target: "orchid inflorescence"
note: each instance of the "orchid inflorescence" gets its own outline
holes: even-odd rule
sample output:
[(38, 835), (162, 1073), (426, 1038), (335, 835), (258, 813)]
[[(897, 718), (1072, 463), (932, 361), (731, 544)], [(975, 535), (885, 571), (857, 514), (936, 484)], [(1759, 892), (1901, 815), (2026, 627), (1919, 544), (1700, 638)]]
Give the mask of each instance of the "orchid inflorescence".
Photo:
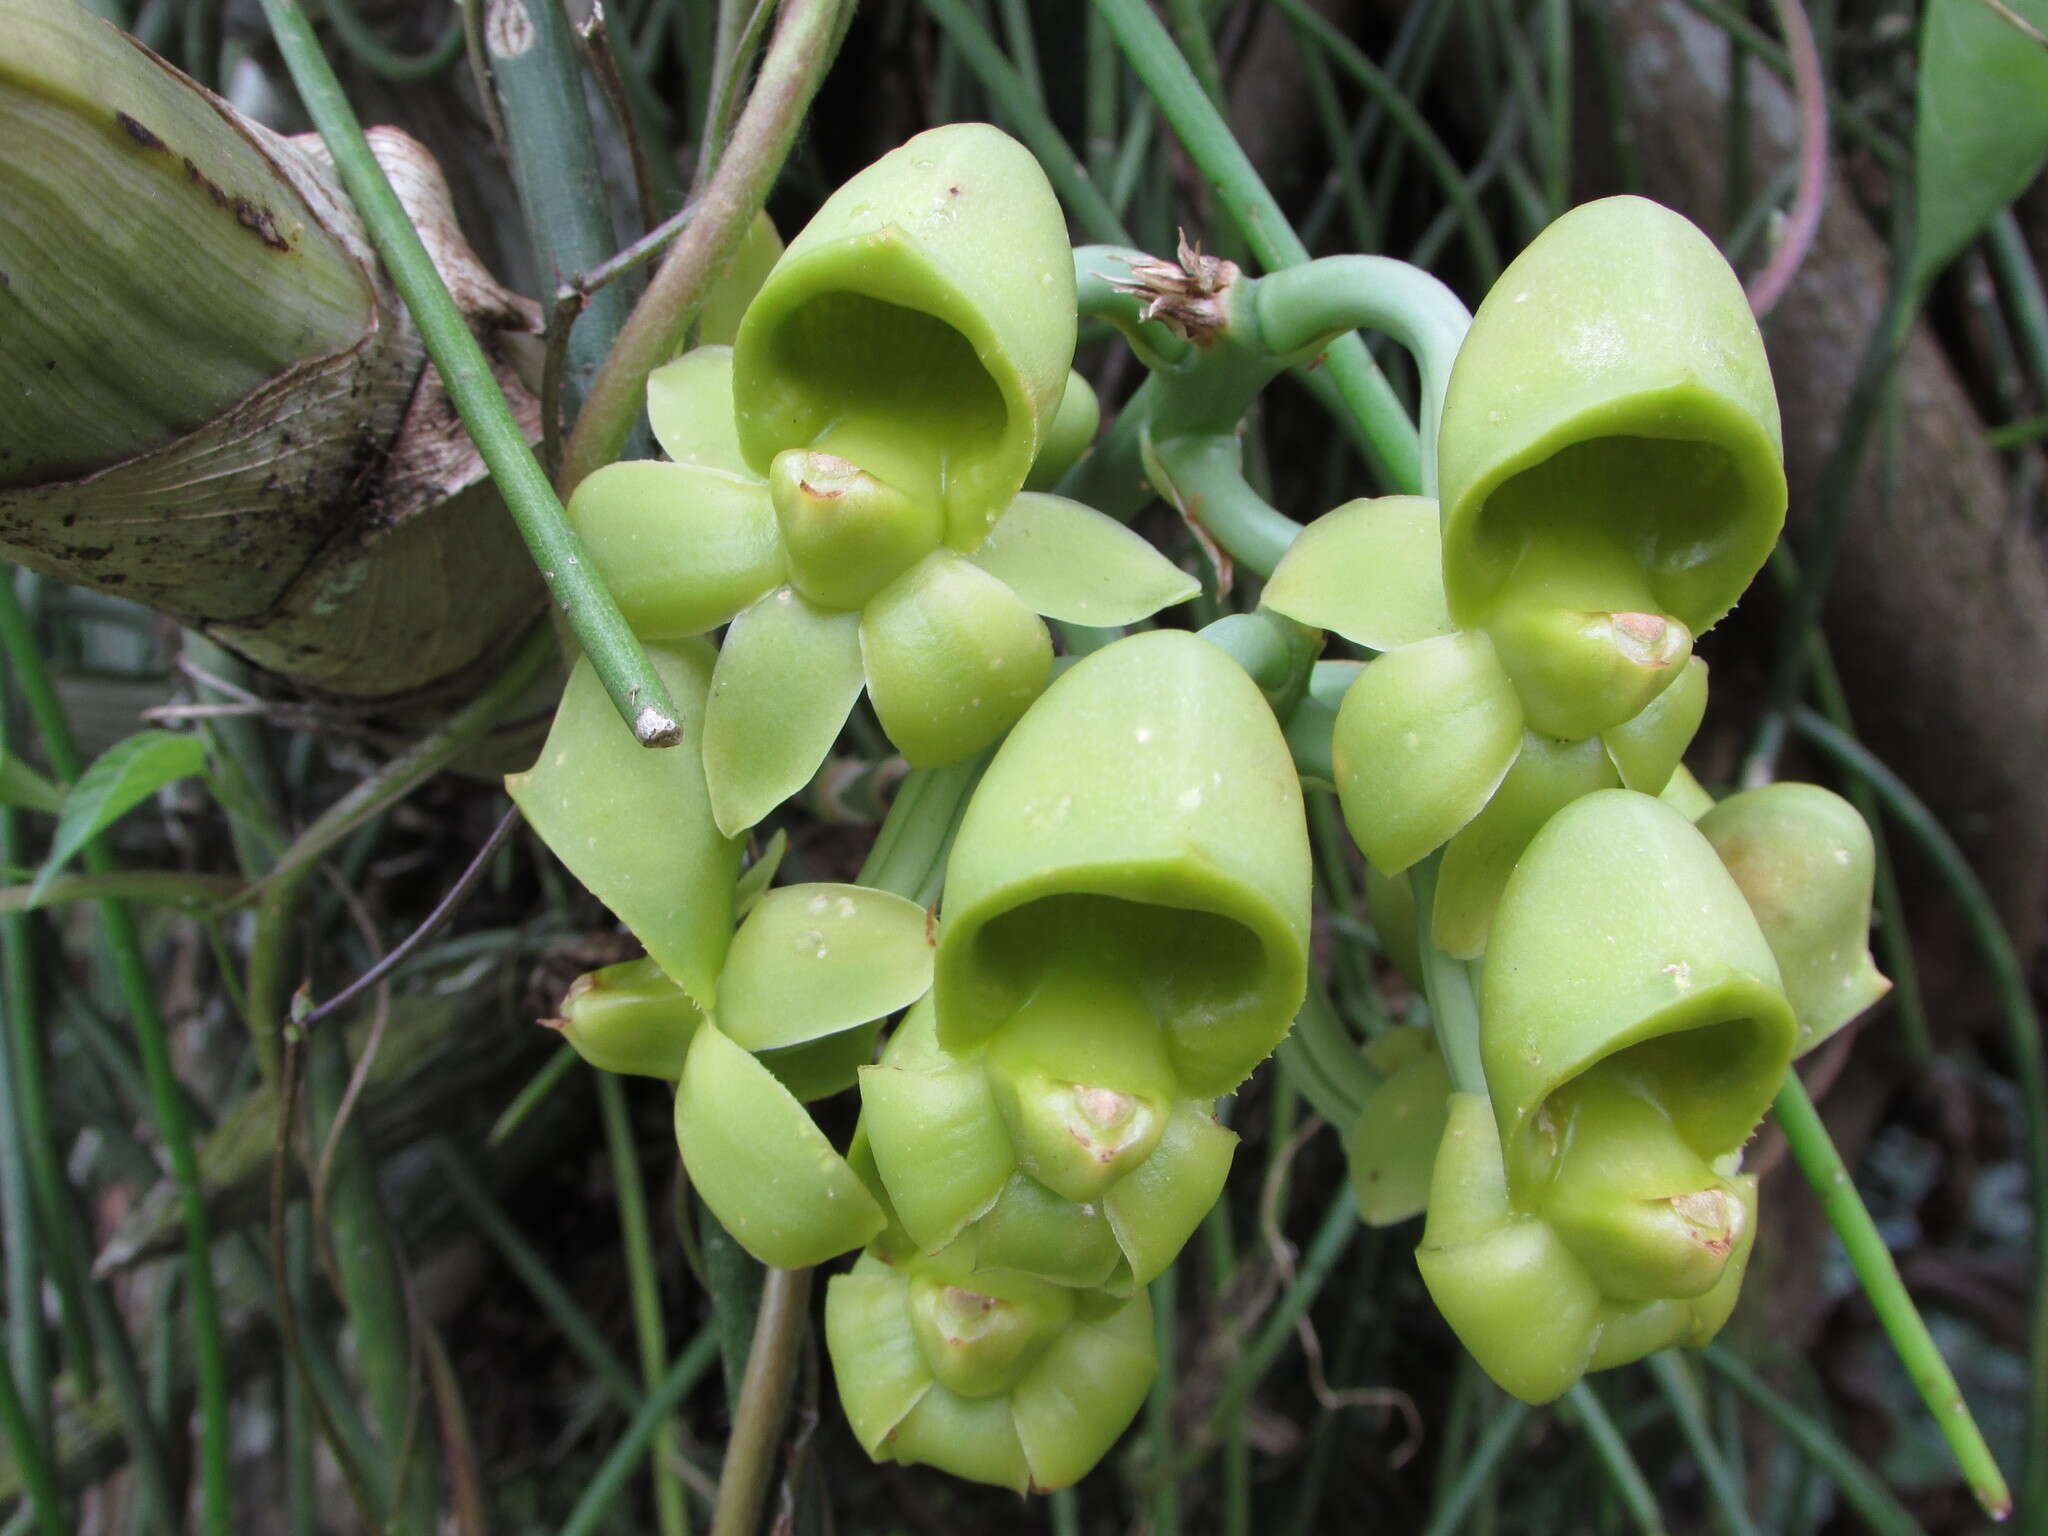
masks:
[[(1485, 1371), (1516, 1396), (1544, 1402), (1594, 1370), (1714, 1336), (1734, 1304), (1756, 1231), (1756, 1182), (1740, 1158), (1790, 1063), (1884, 993), (1868, 951), (1871, 837), (1853, 809), (1811, 785), (1770, 785), (1714, 803), (1680, 765), (1707, 703), (1693, 640), (1730, 610), (1777, 540), (1786, 500), (1776, 402), (1757, 329), (1727, 264), (1682, 217), (1635, 197), (1577, 208), (1533, 241), (1471, 318), (1433, 278), (1379, 258), (1338, 258), (1257, 280), (1205, 261), (1198, 325), (1160, 323), (1186, 274), (1170, 263), (1069, 247), (1059, 206), (1032, 156), (993, 127), (959, 124), (921, 134), (840, 188), (736, 309), (730, 344), (698, 345), (652, 375), (647, 408), (665, 460), (614, 464), (584, 480), (568, 508), (586, 548), (678, 703), (686, 745), (646, 752), (579, 663), (536, 767), (509, 785), (539, 835), (647, 949), (572, 986), (558, 1022), (590, 1063), (674, 1081), (676, 1139), (692, 1188), (750, 1254), (786, 1269), (860, 1255), (826, 1290), (825, 1330), (848, 1420), (868, 1453), (1025, 1490), (1065, 1486), (1094, 1466), (1138, 1411), (1154, 1368), (1147, 1284), (1166, 1270), (1222, 1191), (1236, 1141), (1216, 1110), (1297, 1027), (1329, 1031), (1309, 998), (1312, 865), (1302, 784), (1333, 791), (1369, 867), (1374, 922), (1427, 1001), (1428, 1024), (1341, 1037), (1363, 1090), (1341, 1127), (1366, 1221), (1425, 1219), (1416, 1256), (1432, 1298)], [(1427, 496), (1354, 500), (1298, 529), (1244, 483), (1234, 427), (1267, 380), (1362, 323), (1418, 351)], [(882, 732), (913, 767), (861, 884), (773, 884), (773, 860), (743, 870), (745, 835), (817, 774), (864, 688)], [(1140, 626), (1201, 586), (1125, 524), (1150, 488), (1197, 525), (1218, 586), (1233, 562), (1268, 578), (1259, 609), (1199, 631)], [(1153, 378), (1099, 444), (1095, 398), (1070, 365), (1081, 310), (1129, 334)], [(837, 1147), (805, 1106), (857, 1087), (859, 1126)], [(1328, 631), (1373, 659), (1316, 659)]]

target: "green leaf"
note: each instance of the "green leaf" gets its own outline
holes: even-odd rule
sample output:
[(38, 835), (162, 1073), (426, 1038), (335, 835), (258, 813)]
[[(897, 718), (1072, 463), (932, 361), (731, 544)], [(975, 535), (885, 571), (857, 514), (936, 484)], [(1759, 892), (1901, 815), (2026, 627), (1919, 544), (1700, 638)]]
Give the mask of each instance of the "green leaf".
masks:
[(714, 671), (703, 731), (703, 762), (717, 824), (729, 836), (745, 831), (807, 783), (827, 755), (863, 686), (859, 614), (820, 610), (785, 585), (752, 604), (729, 628)]
[(1461, 633), (1428, 639), (1386, 653), (1365, 668), (1340, 707), (1333, 737), (1333, 763), (1345, 822), (1369, 861), (1384, 874), (1399, 874), (1470, 822), (1493, 795), (1523, 744), (1523, 719), (1516, 695), (1484, 633)]
[(62, 788), (29, 767), (15, 754), (0, 748), (0, 804), (47, 814), (59, 814), (63, 806), (66, 793)]
[(732, 355), (730, 346), (704, 345), (654, 370), (648, 377), (647, 409), (652, 429), (663, 450), (678, 464), (691, 465), (759, 479), (748, 465), (739, 447), (732, 400)]
[(885, 1214), (797, 1100), (767, 1068), (708, 1023), (696, 1032), (678, 1088), (674, 1125), (680, 1153), (694, 1187), (727, 1231), (754, 1257), (778, 1268), (816, 1265), (862, 1245), (884, 1228)]
[(887, 892), (850, 885), (817, 883), (784, 887), (763, 897), (736, 933), (720, 983), (719, 1025), (731, 1040), (753, 1052), (788, 1047), (846, 1030), (905, 1008), (929, 989), (934, 962), (926, 912), (913, 902)]
[(592, 561), (634, 633), (650, 640), (702, 634), (728, 620), (786, 578), (786, 563), (767, 489), (757, 480), (740, 478), (716, 468), (641, 460), (606, 465), (580, 483), (570, 498), (567, 512)]
[[(2039, 173), (2048, 154), (2048, 47), (1985, 0), (1929, 0), (1922, 34), (1915, 143), (1916, 210), (1912, 279), (1921, 288), (1981, 231), (1992, 215), (2012, 202)], [(2005, 7), (2036, 28), (2048, 28), (2048, 0), (2004, 0)]]
[(1199, 593), (1199, 583), (1160, 554), (1144, 538), (1109, 516), (1068, 498), (1027, 492), (1018, 496), (970, 559), (1007, 585), (1036, 612), (1066, 622), (1100, 626), (1128, 625)]
[(1310, 627), (1331, 630), (1355, 643), (1381, 652), (1454, 631), (1444, 596), (1439, 509), (1435, 500), (1413, 495), (1349, 501), (1306, 526), (1275, 570), (1262, 596), (1262, 605)]
[(36, 880), (30, 902), (36, 902), (51, 881), (89, 840), (166, 785), (205, 770), (205, 745), (198, 736), (149, 729), (117, 743), (91, 765), (64, 799), (51, 851)]

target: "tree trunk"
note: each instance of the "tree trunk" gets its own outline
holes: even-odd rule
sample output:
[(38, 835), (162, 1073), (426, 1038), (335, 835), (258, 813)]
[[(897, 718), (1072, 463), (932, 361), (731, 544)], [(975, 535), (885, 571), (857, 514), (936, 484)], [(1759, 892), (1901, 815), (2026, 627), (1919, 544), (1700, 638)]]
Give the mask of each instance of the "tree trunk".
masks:
[[(151, 605), (198, 626), (300, 689), (357, 700), (391, 700), (458, 679), (539, 610), (542, 586), (316, 138), (272, 134), (69, 0), (0, 0), (0, 386), (12, 404), (0, 423), (0, 553), (34, 570)], [(461, 240), (439, 170), (416, 143), (394, 130), (372, 129), (372, 143), (471, 324), (491, 343), (501, 382), (537, 436), (535, 401), (511, 364), (521, 335), (539, 328), (535, 306), (498, 286)]]

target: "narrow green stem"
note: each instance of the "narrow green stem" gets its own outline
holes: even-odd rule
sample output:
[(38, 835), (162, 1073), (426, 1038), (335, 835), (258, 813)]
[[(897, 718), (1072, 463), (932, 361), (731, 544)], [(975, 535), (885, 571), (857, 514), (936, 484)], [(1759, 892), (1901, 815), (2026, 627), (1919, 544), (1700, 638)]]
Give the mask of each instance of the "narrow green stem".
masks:
[(1441, 855), (1441, 850), (1426, 857), (1409, 871), (1420, 952), (1432, 1026), (1456, 1091), (1486, 1094), (1486, 1082), (1480, 1051), (1480, 1021), (1470, 965), (1445, 953), (1432, 942), (1433, 909)]
[(554, 1090), (580, 1059), (574, 1047), (565, 1044), (561, 1046), (517, 1093), (493, 1123), (486, 1139), (486, 1147), (496, 1147), (511, 1137), (532, 1111)]
[(377, 1186), (376, 1169), (359, 1121), (335, 1121), (351, 1070), (347, 1054), (337, 1030), (312, 1030), (307, 1048), (307, 1090), (310, 1138), (318, 1165), (334, 1138), (327, 1215), (338, 1289), (346, 1305), (356, 1345), (355, 1355), (380, 1438), (384, 1470), (383, 1496), (396, 1532), (409, 1536), (434, 1536), (437, 1502), (432, 1433), (421, 1407), (422, 1383), (414, 1353), (405, 1276)]
[(2011, 1494), (1949, 1368), (1906, 1289), (1894, 1261), (1797, 1074), (1789, 1074), (1773, 1106), (1789, 1148), (1845, 1250), (1857, 1278), (1922, 1399), (1948, 1443), (1979, 1504), (1995, 1518), (2004, 1518), (2011, 1508)]
[(1388, 120), (1412, 143), (1436, 180), (1467, 241), (1476, 274), (1483, 280), (1499, 272), (1502, 265), (1500, 250), (1467, 175), (1408, 97), (1336, 26), (1301, 0), (1277, 0), (1278, 6), (1303, 33), (1310, 37), (1383, 109)]
[(1533, 1409), (1521, 1401), (1510, 1399), (1500, 1405), (1486, 1425), (1468, 1457), (1455, 1464), (1459, 1470), (1438, 1503), (1423, 1536), (1450, 1536), (1465, 1529), (1466, 1517), (1507, 1456)]
[[(217, 1293), (210, 1261), (211, 1229), (184, 1096), (172, 1063), (168, 1037), (132, 914), (125, 902), (106, 898), (97, 904), (114, 971), (149, 1082), (152, 1115), (180, 1195), (189, 1277), (192, 1333), (201, 1423), (201, 1521), (207, 1536), (224, 1536), (230, 1519), (228, 1386)], [(12, 568), (0, 564), (0, 644), (43, 742), (46, 758), (58, 779), (75, 783), (84, 765), (14, 588)], [(81, 857), (89, 874), (106, 874), (114, 860), (100, 838), (87, 843)]]
[(1592, 1386), (1582, 1379), (1574, 1384), (1565, 1397), (1566, 1408), (1577, 1420), (1611, 1484), (1642, 1536), (1662, 1536), (1664, 1526), (1655, 1496), (1622, 1435)]
[(428, 1149), (455, 1200), (506, 1260), (601, 1387), (628, 1414), (639, 1412), (644, 1400), (629, 1371), (582, 1308), (557, 1279), (544, 1256), (535, 1249), (491, 1197), (479, 1176), (456, 1146), (445, 1138), (434, 1138)]
[(36, 1522), (48, 1536), (64, 1536), (69, 1528), (60, 1494), (45, 1450), (18, 1389), (14, 1369), (5, 1352), (0, 1350), (0, 1431), (4, 1431), (29, 1503), (36, 1513)]
[(717, 1358), (718, 1340), (715, 1328), (705, 1327), (670, 1365), (657, 1390), (650, 1394), (589, 1481), (558, 1536), (592, 1536), (602, 1528), (614, 1505), (640, 1464), (660, 1427), (672, 1421), (676, 1410)]
[[(658, 1388), (668, 1357), (658, 1276), (655, 1264), (645, 1195), (622, 1081), (609, 1071), (594, 1073), (619, 1215), (626, 1272), (640, 1356), (643, 1388), (650, 1393)], [(675, 1426), (669, 1422), (657, 1433), (652, 1457), (657, 1521), (663, 1536), (687, 1536), (689, 1521), (682, 1485), (668, 1462), (680, 1449)]]
[(507, 504), (534, 559), (619, 712), (644, 746), (673, 746), (681, 739), (675, 706), (585, 552), (501, 390), (486, 358), (375, 157), (298, 0), (263, 0), (265, 15), (303, 101), (326, 143), (345, 187), (412, 316), (452, 401)]
[(1649, 1356), (1645, 1364), (1666, 1400), (1706, 1484), (1713, 1507), (1732, 1536), (1758, 1536), (1748, 1513), (1743, 1489), (1733, 1475), (1707, 1423), (1696, 1385), (1677, 1352), (1665, 1349)]
[(756, 1536), (778, 1460), (777, 1454), (806, 1327), (812, 1272), (808, 1269), (789, 1270), (768, 1268), (756, 1318), (755, 1330), (720, 1478), (711, 1536)]
[(1820, 1421), (1784, 1398), (1747, 1365), (1718, 1344), (1709, 1344), (1700, 1357), (1742, 1396), (1769, 1416), (1838, 1489), (1843, 1499), (1855, 1510), (1865, 1528), (1879, 1536), (1921, 1536), (1922, 1527), (1873, 1472)]
[(736, 253), (775, 180), (837, 48), (850, 7), (849, 0), (784, 0), (775, 32), (766, 51), (758, 78), (690, 223), (673, 243), (621, 330), (614, 348), (597, 374), (565, 448), (560, 484), (565, 495), (596, 469), (616, 458), (643, 406), (646, 376), (677, 353), (714, 277)]
[[(0, 1221), (5, 1231), (6, 1356), (18, 1382), (28, 1382), (28, 1394), (20, 1401), (28, 1438), (15, 1451), (18, 1462), (49, 1455), (52, 1446), (51, 1383), (43, 1325), (42, 1285), (47, 1266), (37, 1225), (34, 1126), (48, 1126), (47, 1106), (32, 1111), (23, 1101), (27, 1093), (44, 1091), (39, 1055), (41, 1031), (35, 1029), (36, 991), (27, 920), (18, 914), (0, 915), (0, 1009), (4, 1009), (4, 1038), (0, 1038)], [(0, 807), (0, 864), (13, 864), (19, 855), (18, 818), (13, 806)], [(7, 751), (4, 700), (0, 700), (0, 755)], [(18, 1065), (24, 1047), (39, 1058), (27, 1074)]]
[[(1792, 716), (1792, 724), (1821, 750), (1868, 783), (1896, 819), (1915, 837), (1956, 900), (1987, 964), (1998, 997), (2026, 1122), (2033, 1248), (2033, 1274), (2048, 1274), (2048, 1058), (2044, 1058), (2042, 1028), (2024, 970), (1995, 906), (1953, 840), (1917, 796), (1867, 748), (1815, 715), (1803, 710)], [(2048, 1513), (2048, 1377), (2048, 1297), (2037, 1288), (2033, 1301), (2029, 1432), (2022, 1442), (2028, 1448), (2022, 1474), (2022, 1505), (2031, 1519)], [(1936, 1411), (1945, 1424), (1954, 1416)]]
[(2011, 312), (2013, 327), (2038, 396), (2048, 400), (2048, 295), (2014, 213), (2008, 208), (1993, 218), (1987, 232), (1991, 264)]
[(1436, 441), (1452, 367), (1472, 321), (1469, 310), (1445, 284), (1421, 268), (1385, 256), (1326, 257), (1261, 279), (1255, 296), (1259, 321), (1268, 348), (1285, 355), (1313, 345), (1318, 339), (1354, 328), (1380, 330), (1404, 347), (1417, 361), (1423, 383), (1420, 416), (1421, 490), (1426, 496), (1437, 494)]
[(1296, 1325), (1313, 1303), (1359, 1228), (1354, 1196), (1347, 1185), (1337, 1191), (1293, 1279), (1256, 1334), (1231, 1363), (1223, 1377), (1203, 1435), (1192, 1436), (1168, 1465), (1156, 1468), (1155, 1476), (1186, 1477), (1202, 1461), (1215, 1434), (1243, 1409), (1294, 1333)]
[[(1307, 262), (1307, 251), (1162, 24), (1144, 0), (1095, 0), (1096, 7), (1116, 36), (1123, 51), (1213, 189), (1254, 255), (1270, 270)], [(1330, 347), (1325, 366), (1379, 455), (1389, 486), (1406, 491), (1420, 484), (1420, 461), (1415, 429), (1387, 381), (1356, 336), (1344, 336)]]

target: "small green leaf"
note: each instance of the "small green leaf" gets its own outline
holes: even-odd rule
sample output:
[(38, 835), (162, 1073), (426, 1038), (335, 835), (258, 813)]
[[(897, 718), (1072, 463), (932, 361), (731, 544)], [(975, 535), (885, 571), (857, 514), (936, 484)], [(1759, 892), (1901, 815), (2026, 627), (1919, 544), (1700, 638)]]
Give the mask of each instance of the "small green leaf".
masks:
[(885, 1214), (805, 1110), (767, 1068), (708, 1023), (698, 1030), (684, 1066), (675, 1105), (675, 1131), (681, 1156), (694, 1187), (727, 1231), (756, 1259), (783, 1269), (816, 1265), (862, 1245), (884, 1228)]
[[(2021, 24), (2048, 29), (2048, 0), (2006, 0), (1997, 8), (1983, 0), (1929, 0), (1922, 34), (1914, 155), (1916, 194), (1913, 276), (1921, 288), (2038, 176), (2048, 152), (2048, 49)], [(1999, 13), (2008, 8), (2021, 22)]]
[(930, 987), (934, 954), (925, 911), (915, 903), (890, 893), (851, 885), (817, 883), (783, 887), (764, 896), (737, 931), (720, 984), (719, 1025), (732, 1040), (751, 1052), (778, 1049), (821, 1038), (888, 1015), (914, 1002)]
[(1381, 652), (1454, 631), (1444, 596), (1439, 508), (1435, 500), (1413, 495), (1349, 501), (1306, 526), (1275, 570), (1261, 598), (1263, 606), (1313, 628), (1330, 630), (1357, 644)]
[(767, 489), (757, 480), (742, 479), (719, 469), (638, 459), (604, 466), (580, 483), (568, 502), (568, 515), (598, 571), (634, 632), (649, 640), (699, 635), (725, 622), (786, 578), (786, 563)]
[(732, 355), (730, 346), (707, 345), (688, 352), (648, 375), (648, 413), (653, 433), (664, 451), (678, 464), (699, 466), (758, 479), (745, 460), (738, 443), (732, 397)]
[(1344, 699), (1335, 725), (1332, 752), (1342, 812), (1355, 840), (1373, 865), (1389, 876), (1403, 871), (1465, 826), (1490, 799), (1520, 750), (1523, 738), (1522, 711), (1513, 689), (1484, 633), (1462, 633), (1428, 639), (1386, 653), (1365, 668)]
[(91, 765), (64, 799), (51, 851), (36, 880), (31, 902), (37, 901), (48, 884), (90, 839), (166, 785), (205, 770), (205, 745), (198, 736), (149, 729), (117, 743)]
[(1601, 741), (1625, 788), (1652, 795), (1663, 793), (1703, 720), (1708, 696), (1708, 666), (1700, 657), (1692, 656), (1679, 678), (1655, 697), (1638, 715), (1601, 733)]
[(718, 826), (729, 836), (744, 832), (810, 780), (832, 746), (862, 688), (860, 615), (820, 610), (785, 585), (753, 604), (729, 627), (713, 676), (703, 732), (703, 765)]
[(61, 813), (66, 793), (61, 787), (29, 767), (16, 754), (0, 749), (0, 804), (52, 815)]
[(1196, 595), (1200, 584), (1159, 553), (1139, 534), (1097, 510), (1063, 497), (1028, 492), (1018, 496), (970, 559), (1007, 585), (1036, 612), (1066, 622), (1100, 626), (1128, 625)]

